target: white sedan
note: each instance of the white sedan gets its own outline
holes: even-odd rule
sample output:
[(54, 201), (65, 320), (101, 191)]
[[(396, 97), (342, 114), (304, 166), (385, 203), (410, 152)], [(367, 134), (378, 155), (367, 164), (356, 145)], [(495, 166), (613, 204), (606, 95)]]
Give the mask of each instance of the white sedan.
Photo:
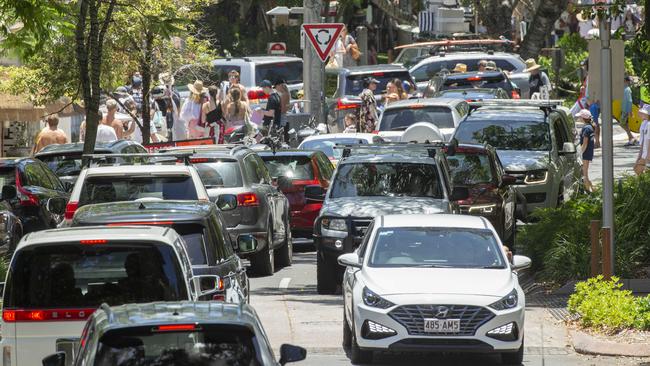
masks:
[(375, 134), (365, 133), (336, 133), (332, 134), (325, 134), (310, 136), (303, 140), (297, 149), (308, 150), (318, 150), (323, 152), (336, 167), (338, 161), (341, 157), (342, 153), (342, 149), (335, 149), (336, 145), (374, 144), (384, 143), (383, 138)]
[(349, 347), (353, 363), (370, 363), (375, 350), (404, 352), (415, 351), (500, 353), (504, 364), (521, 364), (523, 357), (525, 296), (519, 284), (516, 270), (529, 267), (531, 262), (527, 257), (515, 255), (511, 264), (493, 226), (484, 217), (436, 214), (432, 215), (394, 215), (377, 217), (370, 226), (362, 243), (356, 252), (341, 255), (337, 261), (346, 268), (343, 281), (344, 305), (344, 347)]

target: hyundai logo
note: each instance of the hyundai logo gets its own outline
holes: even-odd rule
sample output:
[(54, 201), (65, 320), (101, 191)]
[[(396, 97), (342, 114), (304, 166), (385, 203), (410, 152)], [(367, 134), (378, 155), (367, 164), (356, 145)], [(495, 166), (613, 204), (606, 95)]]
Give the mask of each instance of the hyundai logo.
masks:
[(449, 312), (449, 308), (445, 306), (438, 306), (436, 310), (437, 312), (435, 317), (441, 319), (443, 319), (447, 317)]

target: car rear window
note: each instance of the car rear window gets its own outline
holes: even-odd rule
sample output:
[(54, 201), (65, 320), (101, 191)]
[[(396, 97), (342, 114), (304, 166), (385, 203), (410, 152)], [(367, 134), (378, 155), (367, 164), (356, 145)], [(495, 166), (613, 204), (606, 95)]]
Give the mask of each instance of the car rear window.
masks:
[(457, 152), (453, 155), (447, 156), (449, 166), (452, 179), (455, 185), (472, 185), (484, 183), (492, 183), (493, 177), (489, 158), (486, 154), (474, 153), (463, 153)]
[(508, 91), (512, 90), (512, 86), (507, 78), (502, 75), (498, 76), (488, 77), (471, 76), (467, 78), (456, 78), (446, 79), (441, 87), (441, 90), (465, 89), (470, 88), (482, 88), (493, 89), (500, 88)]
[(16, 184), (16, 173), (15, 168), (11, 167), (12, 168), (0, 168), (0, 188), (3, 186), (8, 185), (15, 186)]
[(204, 163), (196, 163), (194, 164), (203, 183), (206, 188), (214, 188), (219, 187), (228, 188), (241, 187), (243, 184), (242, 179), (242, 175), (239, 163), (235, 160), (217, 160)]
[(310, 156), (276, 156), (261, 156), (265, 163), (272, 178), (276, 178), (280, 176), (284, 176), (291, 179), (298, 180), (314, 180), (314, 173)]
[(207, 255), (205, 241), (205, 229), (202, 225), (194, 224), (176, 224), (172, 226), (176, 232), (182, 237), (185, 243), (185, 247), (192, 265), (207, 265)]
[(398, 71), (396, 72), (379, 72), (363, 74), (351, 75), (347, 76), (345, 95), (358, 95), (364, 90), (363, 83), (365, 78), (373, 77), (380, 82), (374, 92), (375, 95), (381, 94), (385, 92), (387, 83), (396, 77), (402, 81), (407, 80), (411, 81), (411, 77), (408, 71)]
[(85, 180), (82, 187), (79, 200), (79, 207), (88, 204), (106, 203), (124, 201), (133, 201), (141, 199), (168, 200), (197, 200), (198, 198), (194, 182), (190, 176), (176, 176), (172, 177), (158, 176), (145, 176), (139, 177), (135, 176), (121, 177), (91, 176)]
[(379, 131), (403, 131), (413, 124), (419, 122), (428, 122), (433, 124), (440, 128), (454, 128), (454, 122), (452, 112), (449, 107), (441, 106), (431, 106), (423, 107), (419, 106), (418, 108), (410, 108), (388, 109), (384, 111), (381, 118)]
[(153, 243), (104, 244), (88, 245), (67, 243), (63, 245), (50, 245), (30, 247), (18, 251), (11, 265), (4, 297), (4, 306), (8, 308), (46, 308), (97, 307), (104, 302), (114, 306), (127, 303), (143, 303), (155, 301), (176, 301), (189, 299), (183, 278), (183, 274), (175, 253), (171, 247)]
[(238, 365), (255, 366), (262, 365), (262, 361), (257, 350), (259, 346), (254, 333), (247, 327), (240, 325), (218, 324), (201, 324), (197, 325), (187, 324), (190, 330), (176, 331), (168, 331), (165, 325), (129, 328), (120, 329), (107, 332), (100, 339), (94, 364), (99, 366), (156, 365)]
[(283, 80), (288, 84), (297, 84), (302, 83), (303, 75), (303, 65), (302, 61), (291, 61), (289, 62), (284, 62), (257, 64), (255, 68), (256, 83), (258, 84), (263, 80), (268, 80), (272, 81), (279, 80)]

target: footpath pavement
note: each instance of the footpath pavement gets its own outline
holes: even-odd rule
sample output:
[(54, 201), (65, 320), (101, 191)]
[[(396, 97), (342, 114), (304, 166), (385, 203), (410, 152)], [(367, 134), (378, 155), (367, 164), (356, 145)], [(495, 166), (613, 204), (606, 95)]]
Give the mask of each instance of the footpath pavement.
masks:
[[(637, 146), (626, 147), (624, 146), (627, 141), (627, 136), (624, 130), (617, 124), (613, 125), (614, 158), (614, 162), (613, 166), (615, 179), (621, 177), (626, 174), (633, 174), (633, 167), (636, 161), (636, 158), (640, 148)], [(602, 148), (595, 149), (594, 159), (590, 165), (589, 174), (593, 183), (602, 183)], [(582, 125), (577, 126), (579, 132)]]

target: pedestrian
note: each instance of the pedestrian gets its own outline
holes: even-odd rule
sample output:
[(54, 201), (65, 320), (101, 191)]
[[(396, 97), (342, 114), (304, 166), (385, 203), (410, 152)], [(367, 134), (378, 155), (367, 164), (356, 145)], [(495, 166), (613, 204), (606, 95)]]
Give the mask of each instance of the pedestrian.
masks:
[(623, 146), (631, 146), (635, 145), (639, 143), (634, 137), (631, 131), (629, 126), (629, 122), (632, 110), (632, 105), (633, 103), (631, 87), (632, 80), (630, 76), (626, 75), (624, 78), (624, 91), (623, 98), (621, 106), (621, 115), (619, 121), (621, 126), (625, 131), (628, 138), (628, 142)]
[(384, 97), (384, 105), (388, 105), (391, 103), (398, 101), (403, 100), (408, 98), (408, 96), (404, 90), (402, 84), (401, 79), (396, 78), (389, 81), (386, 86), (386, 93)]
[(239, 88), (235, 87), (230, 89), (229, 96), (228, 98), (230, 102), (227, 107), (224, 115), (225, 119), (225, 131), (230, 131), (231, 129), (240, 127), (245, 125), (245, 120), (250, 112), (248, 103), (242, 100), (242, 93)]
[(234, 87), (238, 87), (240, 89), (242, 98), (240, 99), (245, 102), (248, 102), (248, 98), (246, 90), (244, 86), (240, 82), (240, 74), (237, 70), (233, 69), (228, 72), (228, 83), (225, 83), (225, 89), (223, 89), (224, 94), (224, 98), (228, 99), (230, 89)]
[(463, 63), (457, 63), (452, 71), (452, 73), (466, 73), (467, 71), (467, 65)]
[(186, 99), (181, 108), (180, 117), (181, 121), (187, 126), (188, 136), (189, 139), (196, 139), (204, 137), (204, 121), (202, 121), (202, 107), (205, 100), (203, 95), (204, 91), (203, 81), (197, 80), (192, 84), (188, 84), (187, 86), (190, 92), (190, 96)]
[(646, 104), (638, 110), (638, 115), (643, 121), (640, 128), (640, 148), (634, 168), (634, 172), (638, 175), (641, 175), (647, 168), (649, 162), (650, 164), (650, 104)]
[(281, 110), (281, 98), (278, 92), (273, 89), (273, 84), (268, 80), (263, 80), (260, 84), (260, 86), (268, 97), (265, 111), (258, 107), (258, 111), (262, 111), (263, 119), (263, 126), (269, 135), (273, 128), (277, 128), (280, 124), (282, 111)]
[(304, 92), (303, 90), (299, 90), (296, 95), (297, 97), (297, 101), (293, 103), (292, 107), (291, 112), (295, 114), (304, 112), (304, 100), (303, 102), (304, 96)]
[(592, 115), (592, 119), (594, 123), (595, 135), (595, 148), (599, 148), (601, 147), (600, 140), (600, 126), (599, 122), (600, 110), (600, 102), (601, 101), (597, 100), (594, 102), (589, 104), (589, 110)]
[(224, 133), (225, 127), (223, 109), (221, 103), (218, 99), (219, 89), (220, 91), (220, 85), (211, 85), (208, 89), (209, 98), (208, 102), (204, 103), (202, 108), (203, 110), (203, 118), (209, 128), (208, 136), (216, 138), (217, 143), (223, 143)]
[(97, 128), (96, 143), (104, 142), (102, 143), (109, 143), (118, 140), (117, 133), (116, 135), (115, 130), (112, 126), (105, 123), (106, 120), (103, 117), (103, 113), (100, 111), (98, 111), (99, 117), (99, 122)]
[(477, 71), (480, 72), (485, 72), (487, 67), (487, 60), (480, 60), (477, 65)]
[(486, 62), (485, 71), (497, 71), (496, 61), (490, 60)]
[(38, 152), (48, 145), (57, 144), (63, 144), (68, 143), (68, 138), (64, 131), (58, 128), (59, 118), (57, 114), (52, 114), (47, 116), (46, 121), (47, 125), (44, 129), (39, 132), (36, 139), (36, 143), (33, 151), (34, 153)]
[(351, 113), (348, 113), (344, 118), (345, 128), (344, 133), (356, 133), (357, 131), (357, 123), (355, 114)]
[(582, 157), (582, 169), (584, 186), (586, 191), (591, 192), (593, 187), (588, 174), (590, 162), (593, 160), (594, 152), (594, 128), (591, 114), (588, 109), (583, 109), (575, 115), (576, 119), (584, 124), (580, 133), (580, 141)]
[(353, 37), (349, 34), (346, 26), (344, 25), (337, 41), (334, 48), (334, 56), (338, 67), (342, 67), (357, 66), (357, 62), (360, 57), (360, 52), (357, 44)]
[(140, 74), (141, 73), (137, 72), (133, 75), (132, 79), (130, 91), (129, 93), (133, 99), (135, 101), (138, 113), (141, 113), (142, 109), (142, 104), (144, 100), (144, 96), (142, 88), (142, 79)]
[(283, 129), (284, 140), (289, 142), (289, 129), (287, 113), (288, 113), (291, 106), (291, 95), (288, 87), (286, 83), (283, 79), (278, 79), (274, 86), (275, 91), (280, 95), (280, 99), (281, 103), (280, 108), (281, 110), (280, 125)]
[(541, 66), (532, 58), (525, 60), (526, 68), (525, 72), (530, 73), (529, 79), (530, 91), (530, 95), (532, 99), (533, 94), (541, 92), (542, 87), (546, 87), (550, 93), (551, 88), (551, 84), (550, 80), (548, 76), (545, 72), (540, 70)]
[(116, 113), (118, 109), (118, 104), (114, 99), (109, 99), (106, 102), (107, 115), (104, 118), (104, 123), (114, 128), (118, 140), (124, 139), (133, 133), (135, 126), (125, 129), (125, 125), (128, 126), (128, 121), (119, 120), (115, 118)]
[(371, 133), (376, 130), (376, 126), (378, 119), (377, 103), (374, 94), (380, 81), (372, 77), (364, 79), (364, 89), (359, 95), (361, 99), (360, 114), (360, 128), (362, 132)]
[(180, 101), (180, 95), (174, 86), (175, 80), (171, 73), (161, 73), (159, 76), (159, 84), (165, 89), (163, 103), (160, 104), (160, 108), (163, 112), (168, 133), (168, 141), (181, 140), (186, 138), (186, 131), (178, 131), (180, 138), (177, 136), (176, 125), (178, 124), (182, 130), (183, 124), (179, 122), (179, 111), (181, 106)]

